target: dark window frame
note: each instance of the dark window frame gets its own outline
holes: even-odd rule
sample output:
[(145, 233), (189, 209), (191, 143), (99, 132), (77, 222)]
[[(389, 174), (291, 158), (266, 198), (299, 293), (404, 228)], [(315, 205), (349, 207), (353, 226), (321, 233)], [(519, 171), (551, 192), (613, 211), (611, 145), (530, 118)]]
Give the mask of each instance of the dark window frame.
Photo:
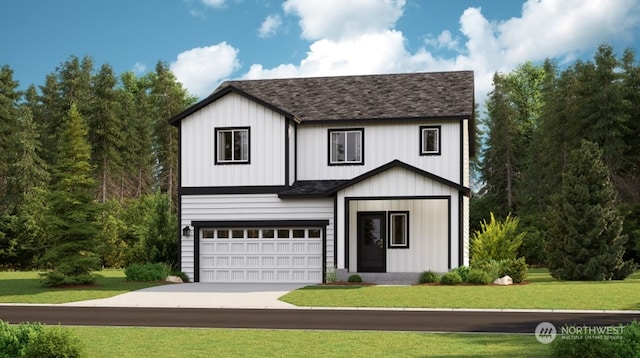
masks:
[[(409, 233), (410, 223), (409, 224), (410, 216), (410, 211), (387, 211), (388, 231), (388, 243), (387, 248), (392, 249), (408, 249), (409, 247), (410, 231)], [(393, 216), (398, 215), (404, 216), (405, 220), (405, 244), (393, 244), (394, 232), (394, 225)]]
[[(223, 165), (246, 164), (250, 164), (251, 154), (251, 134), (250, 127), (216, 127), (214, 130), (214, 149), (215, 165)], [(234, 159), (230, 160), (220, 160), (219, 145), (219, 132), (231, 132), (233, 136), (236, 131), (247, 131), (247, 160), (238, 160)]]
[[(420, 139), (419, 146), (420, 155), (422, 156), (441, 155), (441, 141), (442, 143), (441, 136), (441, 126), (419, 126), (420, 130), (419, 135)], [(425, 150), (424, 142), (425, 138), (425, 130), (435, 130), (437, 134), (437, 148), (435, 151), (431, 151)]]
[[(365, 165), (365, 145), (364, 128), (337, 128), (335, 129), (328, 129), (328, 165), (331, 166), (357, 165)], [(348, 132), (360, 132), (360, 161), (338, 161), (336, 162), (332, 161), (332, 152), (333, 148), (332, 143), (332, 133), (345, 133), (345, 137)]]

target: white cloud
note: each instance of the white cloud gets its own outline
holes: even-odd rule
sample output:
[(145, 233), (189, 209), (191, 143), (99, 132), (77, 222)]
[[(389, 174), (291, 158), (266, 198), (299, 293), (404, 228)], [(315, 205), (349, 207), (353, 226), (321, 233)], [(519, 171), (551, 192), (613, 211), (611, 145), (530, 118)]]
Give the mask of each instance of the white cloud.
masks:
[[(426, 71), (463, 70), (475, 70), (476, 101), (482, 105), (490, 88), (494, 72), (508, 72), (525, 61), (538, 61), (547, 58), (570, 59), (594, 50), (602, 42), (634, 37), (640, 25), (640, 0), (528, 0), (524, 3), (521, 16), (499, 21), (488, 21), (479, 8), (468, 8), (460, 16), (459, 35), (454, 37), (455, 29), (443, 29), (437, 37), (426, 37), (423, 47), (411, 52), (407, 48), (407, 39), (395, 25), (404, 12), (405, 0), (323, 0), (288, 0), (282, 5), (286, 14), (299, 17), (302, 38), (310, 40), (306, 57), (297, 63), (284, 63), (267, 68), (260, 64), (253, 64), (248, 71), (238, 77), (247, 79)], [(225, 43), (207, 48), (190, 50), (180, 55), (171, 68), (178, 70), (176, 74), (192, 93), (201, 95), (209, 93), (220, 80), (229, 76), (238, 69), (237, 51)], [(448, 54), (440, 55), (442, 47), (448, 49)], [(188, 69), (191, 62), (197, 69)]]
[(273, 15), (268, 15), (261, 25), (258, 31), (259, 37), (264, 38), (275, 35), (275, 34), (278, 29), (282, 24), (282, 20), (280, 16), (272, 14)]
[(460, 52), (462, 50), (459, 44), (459, 39), (454, 37), (449, 30), (443, 30), (437, 37), (429, 36), (425, 37), (425, 43), (430, 46), (438, 48), (445, 48), (451, 50)]
[(190, 93), (202, 98), (210, 94), (220, 81), (228, 77), (236, 70), (240, 67), (237, 57), (238, 50), (224, 42), (212, 46), (196, 48), (180, 53), (175, 61), (170, 64), (170, 68), (178, 80), (187, 88)]
[(137, 74), (142, 74), (146, 72), (147, 68), (145, 64), (138, 62), (136, 62), (133, 67), (133, 72)]
[(225, 0), (201, 0), (203, 4), (209, 7), (217, 8), (224, 7), (225, 4)]
[(496, 26), (498, 34), (497, 38), (511, 62), (523, 62), (527, 60), (539, 60), (549, 56), (564, 56), (593, 48), (597, 44), (619, 37), (625, 37), (629, 38), (634, 35), (629, 30), (638, 24), (640, 9), (637, 0), (565, 0), (561, 1), (545, 0), (529, 0), (523, 6), (522, 16), (518, 18), (512, 18)]
[(284, 13), (298, 15), (300, 18), (299, 23), (302, 30), (302, 38), (309, 40), (317, 40), (321, 39), (338, 40), (373, 32), (378, 32), (393, 28), (397, 20), (401, 17), (406, 1), (402, 0), (324, 0), (320, 1), (314, 0), (287, 0), (283, 5)]

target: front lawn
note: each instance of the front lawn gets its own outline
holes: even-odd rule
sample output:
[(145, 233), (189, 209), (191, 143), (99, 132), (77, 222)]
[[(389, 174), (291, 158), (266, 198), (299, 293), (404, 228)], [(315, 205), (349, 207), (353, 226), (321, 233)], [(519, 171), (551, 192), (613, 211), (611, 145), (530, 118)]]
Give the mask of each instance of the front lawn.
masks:
[(52, 288), (42, 287), (38, 273), (33, 271), (25, 272), (0, 272), (0, 303), (45, 303), (54, 304), (96, 299), (111, 297), (128, 292), (162, 284), (162, 282), (140, 283), (142, 282), (126, 282), (123, 270), (105, 270), (97, 273), (99, 275), (96, 285), (92, 286), (69, 288)]
[(298, 306), (327, 307), (378, 307), (401, 308), (473, 308), (496, 309), (564, 309), (605, 310), (640, 310), (640, 270), (623, 281), (588, 282), (559, 281), (554, 279), (543, 269), (530, 270), (527, 284), (508, 286), (447, 286), (443, 285), (389, 286), (309, 286), (292, 292), (282, 297), (281, 300)]
[(442, 334), (403, 332), (329, 331), (226, 329), (151, 328), (71, 327), (73, 331), (84, 343), (89, 357), (289, 357), (423, 357), (427, 356), (468, 357), (541, 357), (549, 355), (549, 347), (539, 343), (533, 335)]

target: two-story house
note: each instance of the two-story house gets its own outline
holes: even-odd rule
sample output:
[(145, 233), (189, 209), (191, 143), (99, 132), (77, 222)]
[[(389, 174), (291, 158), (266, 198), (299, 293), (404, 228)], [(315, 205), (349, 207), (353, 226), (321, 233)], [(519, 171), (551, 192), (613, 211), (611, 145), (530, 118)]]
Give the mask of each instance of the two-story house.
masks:
[(474, 145), (474, 84), (472, 71), (448, 72), (230, 81), (223, 83), (208, 97), (169, 120), (179, 130), (179, 208), (181, 269), (196, 282), (300, 282), (319, 283), (335, 273), (342, 281), (355, 272), (370, 282), (416, 282), (421, 271), (443, 272), (468, 263), (469, 177), (469, 159)]

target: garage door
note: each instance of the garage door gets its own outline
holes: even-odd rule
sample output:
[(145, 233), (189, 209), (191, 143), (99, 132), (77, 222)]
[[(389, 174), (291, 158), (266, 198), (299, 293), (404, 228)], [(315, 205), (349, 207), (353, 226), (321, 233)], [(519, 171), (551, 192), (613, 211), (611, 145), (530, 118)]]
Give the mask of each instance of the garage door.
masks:
[(322, 282), (322, 228), (303, 227), (302, 228), (203, 228), (200, 232), (200, 282), (257, 282), (318, 283)]

